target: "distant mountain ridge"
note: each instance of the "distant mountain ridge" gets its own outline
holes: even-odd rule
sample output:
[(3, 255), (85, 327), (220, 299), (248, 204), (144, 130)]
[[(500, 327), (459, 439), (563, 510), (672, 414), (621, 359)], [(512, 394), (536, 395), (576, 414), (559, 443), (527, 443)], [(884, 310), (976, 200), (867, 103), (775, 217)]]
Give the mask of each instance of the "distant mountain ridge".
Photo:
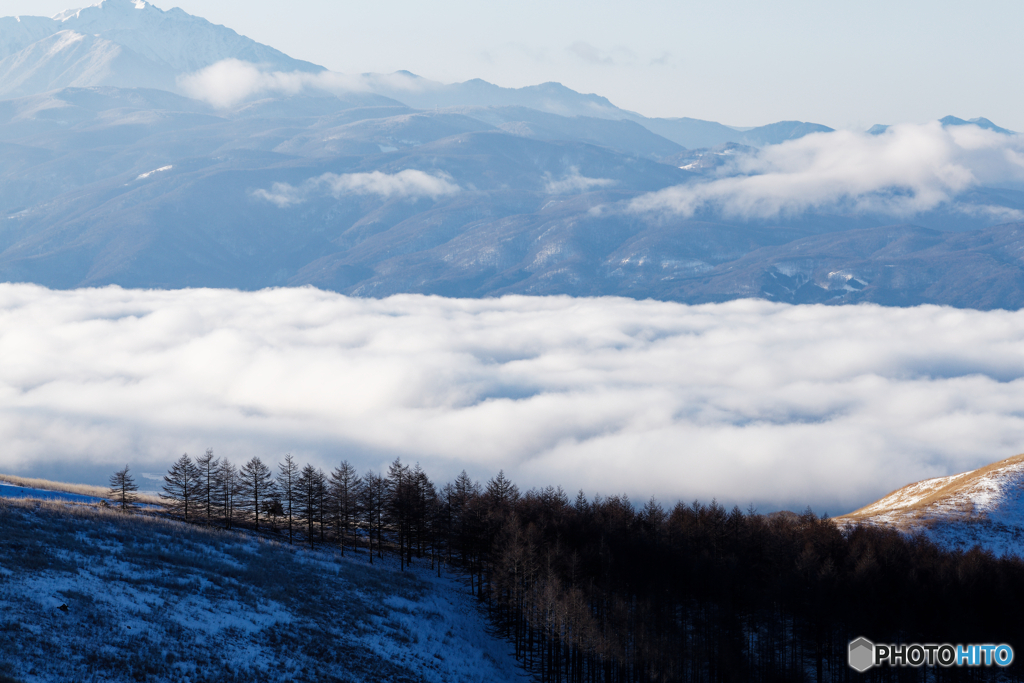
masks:
[[(938, 120), (942, 126), (957, 126), (974, 125), (981, 128), (1008, 135), (1016, 134), (1014, 131), (998, 126), (988, 119), (983, 117), (978, 117), (966, 120), (950, 115), (948, 115)], [(874, 124), (867, 132), (872, 135), (879, 135), (887, 131), (890, 127), (889, 125), (879, 124)]]
[[(254, 64), (266, 71), (313, 74), (326, 72), (323, 67), (289, 57), (283, 53), (176, 8), (164, 11), (143, 0), (102, 0), (93, 6), (64, 12), (53, 17), (0, 17), (0, 99), (28, 96), (70, 87), (116, 86), (160, 89), (180, 93), (179, 78), (228, 59)], [(649, 118), (617, 107), (600, 95), (579, 93), (553, 82), (519, 88), (506, 88), (478, 79), (452, 84), (432, 82), (406, 71), (390, 75), (368, 74), (362, 77), (373, 93), (422, 110), (475, 107), (517, 107), (567, 117), (630, 121), (667, 140), (686, 148), (704, 148), (731, 142), (761, 146), (832, 129), (818, 124), (788, 121), (741, 131), (718, 123), (688, 118)]]
[(416, 109), (503, 107), (530, 109), (559, 116), (631, 121), (664, 138), (685, 148), (705, 148), (728, 143), (758, 146), (778, 143), (816, 132), (829, 132), (834, 129), (819, 124), (796, 121), (785, 121), (742, 130), (715, 122), (689, 118), (651, 118), (617, 107), (606, 98), (595, 94), (582, 94), (555, 82), (519, 88), (506, 88), (478, 79), (452, 84), (437, 83), (406, 71), (395, 74), (403, 80), (398, 81), (373, 75), (368, 76), (368, 83), (374, 92), (401, 101)]
[[(253, 64), (268, 72), (315, 74), (327, 72), (324, 67), (297, 59), (174, 7), (166, 12), (143, 0), (101, 0), (90, 7), (65, 11), (51, 18), (25, 16), (0, 18), (0, 100), (74, 87), (114, 86), (160, 89), (180, 93), (179, 78), (229, 59)], [(601, 95), (579, 93), (554, 81), (520, 88), (506, 88), (478, 79), (452, 84), (435, 83), (404, 70), (391, 75), (365, 74), (362, 78), (373, 93), (417, 109), (486, 108), (516, 107), (570, 118), (579, 117), (634, 122), (664, 139), (688, 149), (702, 149), (730, 143), (758, 147), (834, 130), (824, 125), (799, 121), (783, 121), (741, 130), (715, 122), (689, 118), (651, 118), (617, 107)], [(942, 125), (974, 124), (997, 132), (1013, 133), (981, 117), (967, 121), (949, 115), (941, 120)], [(877, 124), (869, 132), (877, 134), (889, 127)]]

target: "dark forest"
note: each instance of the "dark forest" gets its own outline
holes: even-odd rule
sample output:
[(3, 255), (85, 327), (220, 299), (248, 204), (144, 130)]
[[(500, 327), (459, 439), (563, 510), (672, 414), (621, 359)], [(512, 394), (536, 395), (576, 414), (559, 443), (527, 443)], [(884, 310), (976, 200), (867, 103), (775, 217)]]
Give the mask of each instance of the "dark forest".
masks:
[[(420, 467), (393, 461), (386, 474), (370, 471), (361, 475), (346, 461), (329, 474), (287, 456), (275, 472), (256, 457), (238, 468), (208, 451), (201, 457), (181, 456), (165, 478), (164, 496), (172, 513), (189, 522), (251, 529), (289, 542), (331, 547), (373, 559), (397, 555), (403, 568), (414, 563), (463, 573), (497, 633), (514, 644), (518, 661), (543, 683), (749, 682), (930, 681), (1020, 680), (1021, 667), (877, 667), (861, 675), (847, 665), (847, 643), (861, 635), (877, 643), (1023, 643), (1024, 562), (976, 549), (966, 552), (945, 550), (923, 538), (873, 526), (843, 526), (811, 512), (763, 514), (696, 502), (664, 508), (653, 499), (638, 507), (625, 496), (587, 498), (581, 490), (572, 500), (560, 487), (521, 492), (502, 472), (481, 486), (464, 472), (452, 482), (437, 486)], [(126, 469), (115, 476), (117, 504), (131, 507), (132, 491), (125, 492)]]

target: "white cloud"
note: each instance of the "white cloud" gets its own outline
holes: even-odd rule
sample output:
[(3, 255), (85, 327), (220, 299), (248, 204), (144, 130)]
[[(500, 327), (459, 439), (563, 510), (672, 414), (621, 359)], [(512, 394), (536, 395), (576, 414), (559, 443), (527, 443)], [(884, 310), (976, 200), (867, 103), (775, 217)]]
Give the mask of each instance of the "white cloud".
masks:
[(597, 178), (592, 178), (580, 175), (578, 167), (573, 166), (563, 178), (556, 180), (549, 174), (545, 174), (545, 189), (548, 194), (573, 194), (587, 192), (598, 188), (614, 186), (618, 182), (613, 179)]
[[(885, 133), (875, 136), (853, 131), (818, 133), (764, 148), (751, 155), (738, 155), (714, 180), (672, 187), (639, 197), (631, 202), (630, 209), (639, 212), (659, 212), (689, 216), (708, 207), (732, 218), (769, 218), (820, 209), (857, 213), (878, 213), (904, 218), (951, 203), (965, 191), (978, 186), (1024, 182), (1024, 136), (1009, 136), (972, 126), (943, 127), (935, 121), (925, 125), (892, 125)], [(969, 213), (1007, 211), (998, 207), (967, 205), (957, 207)], [(1011, 210), (1006, 219), (1024, 217)]]
[(396, 92), (416, 92), (439, 85), (406, 73), (349, 75), (326, 71), (316, 73), (267, 71), (255, 64), (235, 59), (226, 59), (193, 73), (178, 77), (178, 86), (189, 97), (207, 102), (216, 108), (230, 108), (255, 97), (266, 96), (291, 96), (306, 91), (330, 92), (336, 94), (383, 91)]
[(128, 291), (117, 288), (53, 292), (36, 286), (3, 284), (0, 293), (0, 472), (53, 473), (94, 464), (102, 471), (129, 463), (136, 472), (160, 472), (181, 452), (200, 453), (208, 446), (238, 462), (257, 454), (274, 462), (287, 451), (326, 468), (347, 457), (361, 468), (382, 466), (395, 457), (421, 462), (431, 475), (445, 481), (463, 468), (484, 479), (502, 468), (523, 486), (561, 484), (570, 490), (703, 500), (815, 508), (835, 514), (852, 509), (913, 480), (969, 469), (1024, 450), (1024, 312), (983, 312), (933, 307), (910, 308), (789, 306), (751, 300), (694, 307), (655, 301), (513, 297), (473, 300), (405, 295), (381, 300), (350, 298), (309, 288), (243, 292), (224, 290)]
[(376, 195), (384, 199), (426, 197), (434, 199), (459, 193), (461, 189), (447, 174), (441, 173), (434, 175), (417, 170), (407, 169), (394, 174), (389, 174), (378, 171), (368, 173), (338, 174), (328, 173), (308, 180), (298, 187), (285, 183), (273, 183), (270, 189), (259, 189), (253, 192), (253, 196), (265, 200), (283, 208), (303, 203), (316, 194), (326, 193), (338, 198), (345, 195)]

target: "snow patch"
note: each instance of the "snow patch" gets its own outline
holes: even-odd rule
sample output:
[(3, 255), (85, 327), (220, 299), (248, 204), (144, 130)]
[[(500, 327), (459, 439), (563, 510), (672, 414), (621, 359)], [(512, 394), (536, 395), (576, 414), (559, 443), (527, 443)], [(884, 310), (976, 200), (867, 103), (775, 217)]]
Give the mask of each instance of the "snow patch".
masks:
[(144, 179), (149, 177), (156, 173), (164, 172), (173, 169), (173, 165), (168, 165), (142, 174), (137, 177), (136, 181)]

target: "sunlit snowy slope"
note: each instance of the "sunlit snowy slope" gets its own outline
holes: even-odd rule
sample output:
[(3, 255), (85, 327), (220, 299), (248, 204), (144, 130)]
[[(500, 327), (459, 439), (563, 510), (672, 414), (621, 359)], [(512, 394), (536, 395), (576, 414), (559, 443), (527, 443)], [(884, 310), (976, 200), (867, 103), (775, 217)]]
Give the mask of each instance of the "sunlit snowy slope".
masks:
[(1000, 555), (1011, 554), (1024, 555), (1024, 455), (1017, 455), (973, 471), (921, 481), (904, 487), (869, 505), (836, 520), (842, 522), (853, 523), (858, 522), (891, 526), (909, 532), (921, 532), (942, 546), (969, 549), (977, 544)]
[(150, 517), (128, 516), (94, 507), (0, 498), (0, 680), (35, 681), (200, 681), (525, 681), (507, 646), (488, 634), (485, 620), (464, 586), (455, 578), (437, 578), (423, 565), (402, 573), (380, 561), (370, 567), (366, 552), (343, 559), (331, 552), (312, 552), (231, 533), (201, 529)]

